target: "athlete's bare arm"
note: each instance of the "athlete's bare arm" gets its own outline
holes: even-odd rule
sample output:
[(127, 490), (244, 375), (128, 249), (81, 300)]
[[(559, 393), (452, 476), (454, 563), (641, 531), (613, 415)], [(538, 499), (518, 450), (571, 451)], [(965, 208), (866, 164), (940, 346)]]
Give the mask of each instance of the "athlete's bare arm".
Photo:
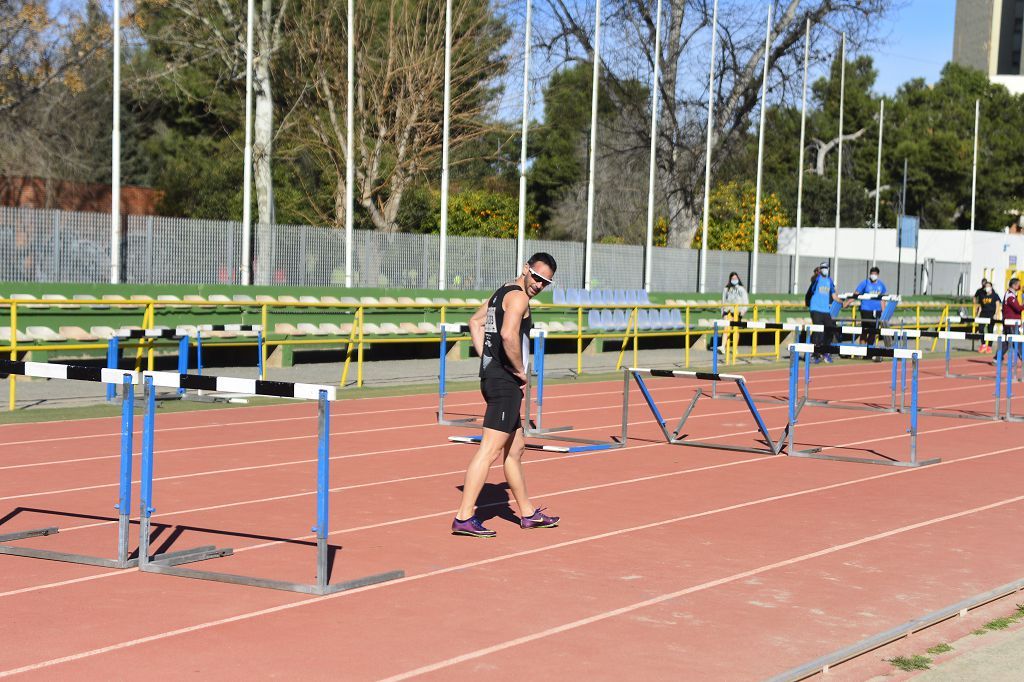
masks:
[(524, 291), (511, 291), (503, 299), (504, 316), (501, 335), (504, 351), (513, 371), (524, 387), (529, 382), (524, 370), (521, 343), (520, 330), (521, 324), (529, 309), (529, 300)]
[(489, 300), (485, 300), (482, 304), (469, 320), (469, 326), (472, 342), (478, 356), (482, 356), (485, 333), (486, 313), (489, 304)]

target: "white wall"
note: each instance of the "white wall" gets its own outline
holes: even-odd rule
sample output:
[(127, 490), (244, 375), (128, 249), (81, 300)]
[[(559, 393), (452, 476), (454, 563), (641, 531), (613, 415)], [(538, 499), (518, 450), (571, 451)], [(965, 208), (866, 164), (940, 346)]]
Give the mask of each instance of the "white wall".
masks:
[[(999, 232), (952, 230), (921, 230), (919, 240), (918, 263), (932, 258), (937, 261), (971, 263), (970, 290), (978, 286), (986, 268), (996, 268), (997, 274), (994, 278), (998, 286), (1002, 286), (1002, 277), (1005, 269), (1011, 267), (1011, 257), (1016, 257), (1016, 267), (1024, 270), (1024, 234), (1007, 234)], [(872, 256), (873, 231), (865, 228), (841, 228), (839, 238), (839, 273), (843, 271), (842, 258), (871, 260)], [(834, 246), (834, 228), (801, 228), (800, 255), (832, 258)], [(897, 246), (895, 229), (878, 229), (876, 260), (894, 262), (900, 259), (905, 263), (914, 263), (915, 249), (903, 248), (901, 257)], [(780, 228), (778, 253), (794, 254), (795, 228)]]

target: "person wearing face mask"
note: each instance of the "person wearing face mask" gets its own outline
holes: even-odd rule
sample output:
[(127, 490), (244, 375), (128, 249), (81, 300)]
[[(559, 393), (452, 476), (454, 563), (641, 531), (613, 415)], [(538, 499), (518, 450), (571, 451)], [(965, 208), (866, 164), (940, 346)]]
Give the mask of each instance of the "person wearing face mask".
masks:
[[(1002, 306), (1005, 333), (1010, 334), (1014, 334), (1019, 333), (1021, 326), (1021, 315), (1023, 308), (1018, 298), (1021, 286), (1019, 278), (1013, 277), (1008, 284), (1008, 289), (1003, 299)], [(1004, 352), (1008, 346), (1008, 342), (1004, 342)]]
[[(992, 333), (994, 329), (995, 323), (994, 319), (997, 315), (1000, 304), (1000, 297), (995, 293), (992, 283), (985, 279), (983, 279), (981, 288), (975, 293), (975, 305), (974, 316), (986, 318), (990, 320), (983, 328), (984, 333)], [(979, 348), (979, 353), (993, 353), (992, 346), (983, 340)]]
[(835, 282), (831, 279), (829, 263), (826, 261), (819, 264), (817, 276), (812, 280), (811, 285), (806, 294), (805, 300), (810, 310), (812, 323), (818, 325), (826, 325), (823, 332), (815, 332), (812, 336), (812, 342), (815, 346), (815, 351), (812, 356), (813, 362), (817, 364), (823, 360), (827, 363), (832, 363), (832, 356), (827, 353), (823, 355), (818, 352), (818, 348), (822, 346), (828, 346), (832, 344), (834, 330), (830, 327), (834, 324), (831, 314), (831, 302), (841, 302), (844, 308), (852, 304), (853, 298), (843, 302), (837, 295)]
[[(882, 309), (881, 297), (887, 293), (886, 285), (880, 279), (880, 269), (874, 265), (869, 272), (869, 276), (858, 285), (855, 292), (858, 297), (863, 297), (860, 301), (860, 315), (864, 332), (862, 337), (866, 345), (874, 345), (878, 331)], [(877, 362), (883, 361), (880, 357), (873, 360)]]
[[(723, 319), (730, 321), (739, 321), (747, 311), (745, 304), (749, 304), (749, 296), (740, 279), (738, 273), (732, 271), (729, 276), (729, 280), (723, 291), (722, 299), (723, 303), (722, 314)], [(719, 348), (720, 352), (727, 352), (730, 335), (727, 333), (723, 335), (723, 343)]]

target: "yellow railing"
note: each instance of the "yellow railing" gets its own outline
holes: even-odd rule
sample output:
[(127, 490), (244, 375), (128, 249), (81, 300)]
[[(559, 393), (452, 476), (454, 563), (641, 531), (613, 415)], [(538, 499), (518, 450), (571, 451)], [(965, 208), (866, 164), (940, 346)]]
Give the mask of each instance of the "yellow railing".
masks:
[[(262, 379), (266, 376), (267, 346), (345, 346), (340, 386), (347, 385), (353, 357), (356, 364), (356, 386), (364, 384), (364, 354), (367, 343), (386, 344), (440, 342), (437, 335), (381, 336), (367, 337), (365, 331), (366, 311), (437, 311), (443, 324), (452, 310), (467, 313), (479, 307), (473, 304), (304, 303), (263, 302), (172, 302), (143, 299), (124, 301), (76, 299), (72, 302), (34, 301), (0, 299), (0, 308), (10, 308), (11, 340), (7, 347), (0, 346), (0, 352), (9, 352), (10, 359), (17, 359), (19, 353), (35, 351), (101, 351), (107, 349), (107, 342), (17, 343), (18, 309), (25, 306), (55, 308), (77, 307), (144, 308), (141, 327), (148, 330), (156, 327), (157, 312), (185, 308), (236, 308), (244, 320), (247, 312), (258, 309), (265, 342), (261, 349)], [(738, 318), (740, 307), (749, 309), (754, 321), (763, 320), (765, 311), (774, 322), (781, 322), (786, 311), (806, 318), (806, 308), (798, 302), (790, 304), (725, 304), (710, 301), (702, 304), (654, 304), (640, 305), (590, 304), (532, 304), (537, 312), (561, 312), (576, 319), (576, 330), (549, 334), (548, 339), (574, 339), (576, 343), (576, 374), (583, 374), (583, 353), (586, 341), (621, 340), (616, 368), (620, 368), (627, 349), (632, 346), (633, 366), (638, 365), (640, 339), (680, 337), (683, 341), (683, 366), (690, 368), (693, 340), (714, 333), (711, 326), (694, 326), (694, 313), (701, 312), (714, 321), (721, 321), (720, 331), (724, 354), (722, 365), (734, 364), (742, 359), (781, 357), (783, 332), (725, 327), (729, 320), (722, 313), (732, 305), (732, 318)], [(352, 315), (352, 328), (347, 337), (281, 338), (271, 340), (271, 316), (275, 309), (288, 309), (293, 314), (302, 310), (339, 310)], [(591, 309), (616, 309), (630, 312), (625, 330), (585, 331), (585, 311)], [(682, 312), (683, 328), (674, 330), (640, 330), (640, 310), (658, 310), (677, 309)], [(169, 342), (149, 338), (122, 345), (136, 350), (136, 370), (140, 369), (145, 355), (147, 368), (153, 370), (156, 346), (172, 347)], [(902, 308), (913, 307), (914, 329), (922, 329), (922, 311), (941, 310), (938, 326), (944, 323), (950, 313), (950, 305), (939, 303), (912, 303)], [(221, 347), (251, 347), (257, 343), (255, 339), (246, 341), (206, 340), (203, 345)], [(9, 409), (14, 410), (16, 398), (16, 377), (9, 375)], [(770, 350), (763, 350), (757, 340), (768, 332), (774, 338)], [(741, 351), (743, 335), (751, 336), (749, 350)], [(451, 341), (467, 341), (469, 336), (448, 336)]]

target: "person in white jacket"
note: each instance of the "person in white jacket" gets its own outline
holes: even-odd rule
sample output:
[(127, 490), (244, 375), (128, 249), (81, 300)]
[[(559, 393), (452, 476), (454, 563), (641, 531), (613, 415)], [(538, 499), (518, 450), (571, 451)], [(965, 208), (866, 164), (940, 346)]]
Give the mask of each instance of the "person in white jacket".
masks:
[[(723, 291), (722, 298), (723, 303), (722, 318), (728, 321), (740, 321), (747, 311), (746, 304), (749, 304), (749, 296), (737, 272), (730, 272), (729, 280)], [(720, 352), (727, 353), (729, 340), (732, 335), (726, 332), (723, 336), (723, 342), (719, 348)]]

